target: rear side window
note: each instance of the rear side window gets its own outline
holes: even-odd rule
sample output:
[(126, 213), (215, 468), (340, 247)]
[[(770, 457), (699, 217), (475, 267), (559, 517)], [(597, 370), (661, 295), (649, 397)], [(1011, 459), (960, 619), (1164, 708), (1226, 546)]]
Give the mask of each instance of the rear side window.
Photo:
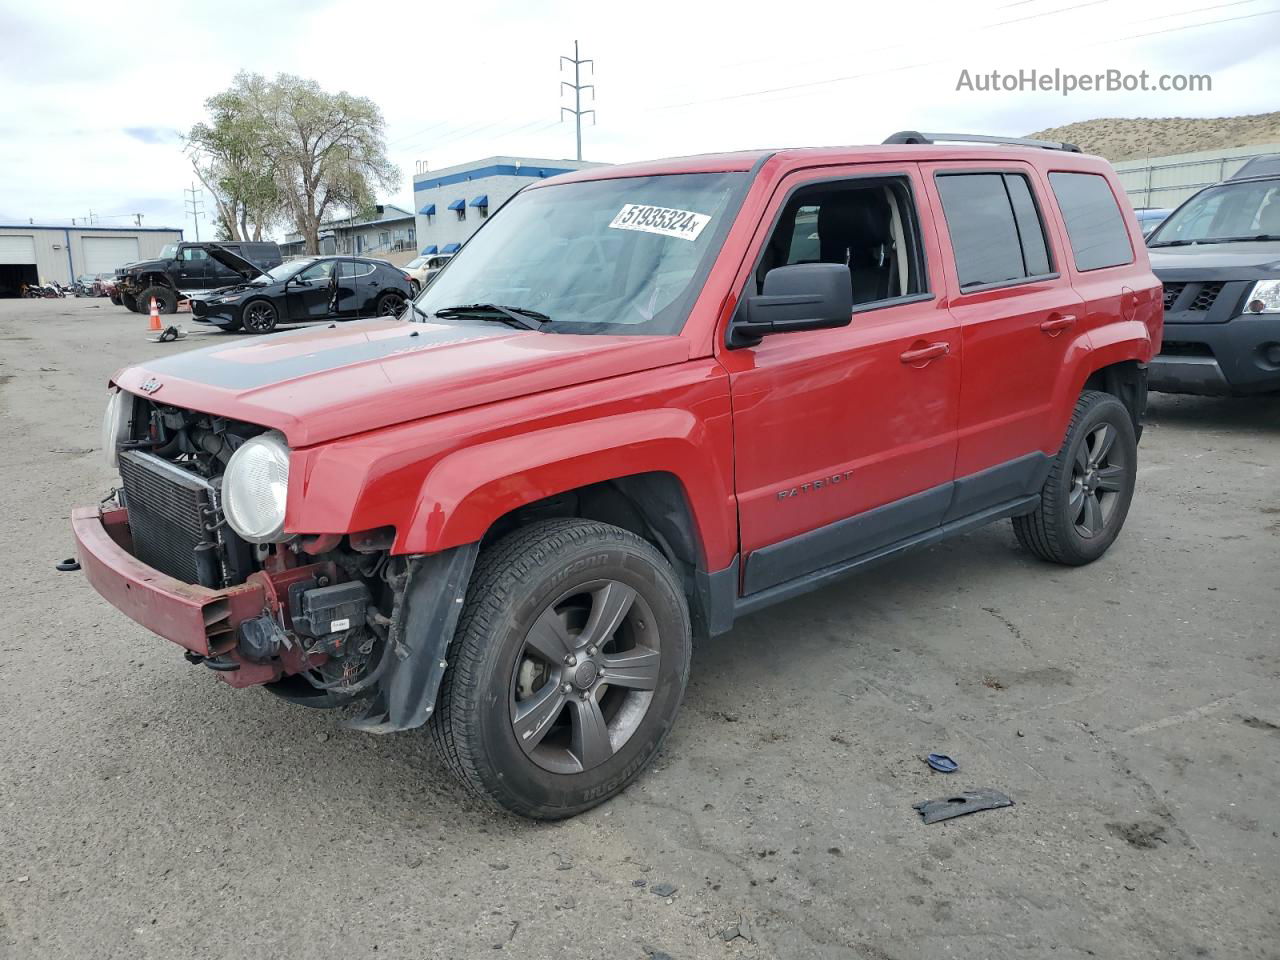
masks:
[(1128, 232), (1121, 211), (1105, 178), (1096, 174), (1056, 172), (1049, 174), (1049, 180), (1065, 222), (1077, 270), (1085, 271), (1126, 264), (1133, 262), (1133, 253)]
[(1026, 177), (1022, 174), (974, 173), (938, 174), (937, 182), (957, 267), (961, 289), (1011, 282), (1053, 273), (1042, 221)]

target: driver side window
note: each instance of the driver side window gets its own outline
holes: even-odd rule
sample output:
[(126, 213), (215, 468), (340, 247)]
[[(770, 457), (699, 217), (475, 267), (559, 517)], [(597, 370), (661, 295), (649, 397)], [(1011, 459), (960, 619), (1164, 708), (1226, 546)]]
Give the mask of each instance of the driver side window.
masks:
[(333, 268), (333, 261), (322, 261), (311, 266), (301, 272), (298, 276), (300, 280), (311, 282), (318, 281), (327, 281), (332, 274)]
[(180, 252), (179, 259), (186, 262), (198, 262), (207, 260), (207, 252), (201, 248), (183, 248)]
[(765, 275), (776, 267), (800, 263), (840, 263), (850, 269), (854, 305), (866, 304), (924, 293), (927, 289), (924, 277), (923, 258), (914, 203), (905, 177), (885, 177), (829, 182), (800, 188), (788, 199), (768, 241), (756, 272), (756, 293), (762, 293)]

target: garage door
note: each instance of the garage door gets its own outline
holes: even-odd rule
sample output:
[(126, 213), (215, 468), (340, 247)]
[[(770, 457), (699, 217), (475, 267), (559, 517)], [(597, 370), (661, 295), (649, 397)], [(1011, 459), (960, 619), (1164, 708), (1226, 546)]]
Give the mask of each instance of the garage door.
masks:
[(139, 260), (138, 238), (83, 237), (83, 273), (92, 276), (101, 273), (111, 273), (124, 264)]
[(34, 240), (33, 236), (0, 236), (0, 264), (36, 264), (36, 260)]

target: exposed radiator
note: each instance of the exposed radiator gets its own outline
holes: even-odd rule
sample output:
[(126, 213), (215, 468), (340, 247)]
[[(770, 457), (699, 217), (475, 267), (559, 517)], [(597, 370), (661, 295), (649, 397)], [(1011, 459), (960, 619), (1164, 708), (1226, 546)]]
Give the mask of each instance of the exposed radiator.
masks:
[(118, 456), (135, 555), (143, 562), (161, 572), (188, 583), (214, 587), (222, 586), (224, 578), (222, 556), (216, 530), (219, 518), (216, 492), (206, 480), (159, 457), (141, 451), (124, 451)]

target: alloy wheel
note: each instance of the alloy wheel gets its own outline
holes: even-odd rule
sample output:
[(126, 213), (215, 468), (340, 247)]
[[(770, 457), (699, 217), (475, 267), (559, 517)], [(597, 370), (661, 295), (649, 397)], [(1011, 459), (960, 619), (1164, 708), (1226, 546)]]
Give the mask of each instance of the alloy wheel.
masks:
[(274, 322), (274, 310), (270, 305), (264, 302), (252, 303), (244, 312), (243, 324), (246, 329), (255, 332), (267, 332), (272, 329)]
[(1099, 424), (1084, 437), (1076, 452), (1072, 467), (1071, 489), (1068, 498), (1068, 514), (1078, 534), (1087, 539), (1102, 535), (1114, 515), (1124, 488), (1127, 464), (1121, 447), (1116, 446), (1117, 428), (1104, 422)]
[(656, 621), (644, 599), (632, 588), (616, 580), (601, 580), (575, 587), (547, 607), (530, 628), (512, 671), (509, 706), (512, 731), (525, 754), (541, 768), (557, 773), (580, 773), (606, 762), (631, 738), (646, 715), (658, 683), (661, 656)]

